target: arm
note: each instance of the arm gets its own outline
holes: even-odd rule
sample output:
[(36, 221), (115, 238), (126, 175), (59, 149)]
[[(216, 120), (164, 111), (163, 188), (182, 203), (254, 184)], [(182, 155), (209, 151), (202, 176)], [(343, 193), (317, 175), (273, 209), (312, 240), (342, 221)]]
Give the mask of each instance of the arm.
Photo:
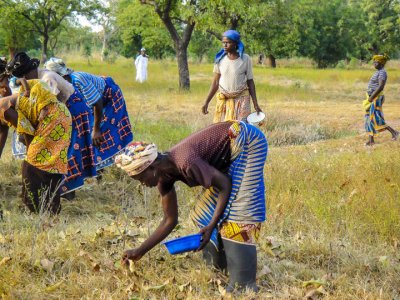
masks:
[(201, 244), (198, 250), (203, 249), (209, 241), (211, 236), (212, 232), (217, 225), (220, 218), (224, 211), (230, 195), (231, 191), (231, 186), (232, 186), (230, 178), (226, 175), (216, 169), (213, 169), (211, 180), (212, 186), (218, 189), (219, 193), (216, 207), (212, 218), (209, 224), (205, 227), (200, 230), (203, 235)]
[(12, 126), (17, 127), (18, 119), (18, 114), (15, 108), (17, 101), (18, 97), (17, 93), (9, 96), (0, 99), (1, 103), (0, 104), (0, 120), (11, 123)]
[(214, 77), (212, 81), (208, 95), (203, 106), (202, 105), (202, 110), (203, 114), (208, 114), (208, 106), (210, 102), (214, 96), (217, 91), (219, 87), (219, 81), (221, 76), (222, 75), (218, 73), (214, 73)]
[(17, 86), (18, 85), (22, 85), (23, 88), (25, 92), (24, 91), (24, 96), (27, 97), (31, 96), (30, 95), (30, 87), (26, 79), (24, 78), (20, 78), (16, 79), (16, 81)]
[(251, 80), (247, 80), (247, 84), (249, 89), (249, 92), (253, 102), (254, 108), (257, 112), (257, 113), (262, 112), (261, 108), (259, 107), (257, 99), (255, 86), (254, 81), (253, 79), (249, 79)]
[(100, 129), (100, 125), (102, 120), (103, 108), (103, 103), (102, 98), (95, 103), (95, 104), (93, 108), (94, 110), (94, 124), (92, 136), (93, 143), (96, 147), (100, 147), (101, 144), (104, 140)]
[(369, 98), (369, 102), (373, 102), (373, 101), (377, 96), (380, 92), (382, 92), (385, 86), (386, 82), (386, 80), (379, 80), (379, 87), (371, 94)]
[(0, 159), (6, 142), (7, 140), (8, 132), (9, 128), (8, 126), (4, 124), (0, 121)]
[(174, 186), (172, 186), (171, 190), (161, 196), (164, 215), (163, 219), (157, 228), (146, 241), (143, 242), (138, 248), (125, 251), (122, 258), (124, 264), (129, 264), (129, 259), (136, 261), (139, 260), (145, 254), (170, 234), (175, 227), (178, 221), (178, 209), (176, 192)]

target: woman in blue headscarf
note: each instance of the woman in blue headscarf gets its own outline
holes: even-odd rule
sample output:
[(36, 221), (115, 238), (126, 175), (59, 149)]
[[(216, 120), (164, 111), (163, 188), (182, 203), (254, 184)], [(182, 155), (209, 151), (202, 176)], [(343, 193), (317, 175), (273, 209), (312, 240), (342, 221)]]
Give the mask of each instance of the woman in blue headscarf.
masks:
[(214, 117), (214, 123), (218, 122), (234, 120), (246, 121), (247, 116), (251, 113), (250, 96), (253, 101), (254, 109), (258, 112), (262, 111), (258, 104), (256, 94), (251, 59), (248, 55), (244, 53), (244, 45), (240, 38), (240, 34), (234, 30), (229, 30), (223, 33), (222, 41), (223, 47), (216, 55), (214, 69), (214, 77), (209, 92), (202, 109), (203, 114), (208, 114), (208, 105), (218, 90), (216, 107), (216, 111)]

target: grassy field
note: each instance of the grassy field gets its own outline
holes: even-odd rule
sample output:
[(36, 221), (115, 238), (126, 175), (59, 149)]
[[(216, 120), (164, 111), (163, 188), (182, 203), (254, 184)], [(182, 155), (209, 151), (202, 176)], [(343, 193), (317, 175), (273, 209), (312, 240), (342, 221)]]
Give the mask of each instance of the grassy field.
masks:
[[(368, 80), (373, 71), (372, 65), (353, 70), (318, 70), (308, 67), (284, 65), (276, 70), (255, 66), (255, 80), (259, 101), (267, 116), (267, 123), (263, 129), (270, 143), (270, 150), (265, 170), (267, 191), (268, 219), (262, 231), (259, 248), (258, 284), (261, 290), (258, 295), (237, 295), (236, 299), (400, 299), (400, 150), (400, 143), (391, 141), (389, 132), (378, 135), (374, 148), (366, 148), (361, 105)], [(108, 169), (102, 182), (91, 181), (77, 193), (77, 200), (63, 202), (63, 211), (56, 220), (44, 215), (29, 215), (19, 201), (20, 185), (20, 162), (11, 159), (9, 142), (1, 162), (0, 193), (3, 216), (0, 222), (0, 296), (5, 299), (229, 299), (222, 289), (228, 277), (205, 267), (198, 253), (171, 256), (159, 245), (129, 269), (121, 267), (119, 260), (124, 249), (139, 245), (157, 225), (163, 216), (156, 191), (144, 188), (114, 168)], [(135, 139), (156, 142), (161, 150), (166, 150), (188, 134), (211, 123), (212, 115), (201, 116), (200, 107), (208, 91), (212, 75), (212, 64), (190, 65), (192, 90), (189, 94), (177, 91), (177, 69), (174, 62), (149, 62), (149, 81), (143, 84), (136, 83), (133, 61), (120, 59), (110, 66), (93, 60), (91, 66), (68, 57), (67, 61), (73, 69), (112, 76), (123, 89), (135, 133)], [(400, 72), (396, 61), (388, 65), (389, 82), (385, 89), (386, 98), (385, 111), (386, 121), (400, 130)], [(197, 232), (187, 216), (201, 189), (189, 189), (178, 183), (180, 223), (170, 237)]]

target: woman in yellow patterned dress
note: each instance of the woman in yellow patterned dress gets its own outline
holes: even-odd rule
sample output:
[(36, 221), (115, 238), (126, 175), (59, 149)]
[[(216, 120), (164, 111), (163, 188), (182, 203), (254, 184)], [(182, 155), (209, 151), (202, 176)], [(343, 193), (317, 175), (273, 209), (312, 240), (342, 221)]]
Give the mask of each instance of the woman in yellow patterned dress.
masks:
[[(24, 202), (31, 211), (36, 212), (48, 210), (52, 213), (57, 213), (61, 210), (60, 201), (60, 187), (62, 180), (62, 176), (67, 173), (67, 151), (70, 143), (71, 129), (71, 116), (66, 106), (62, 103), (58, 102), (56, 96), (51, 93), (50, 89), (45, 82), (38, 80), (29, 80), (30, 93), (29, 97), (24, 97), (24, 89), (22, 86), (18, 94), (6, 97), (0, 99), (0, 120), (16, 128), (17, 133), (23, 135), (27, 149), (27, 156), (22, 165), (22, 172), (23, 186), (22, 197)], [(2, 139), (5, 135), (0, 135)]]

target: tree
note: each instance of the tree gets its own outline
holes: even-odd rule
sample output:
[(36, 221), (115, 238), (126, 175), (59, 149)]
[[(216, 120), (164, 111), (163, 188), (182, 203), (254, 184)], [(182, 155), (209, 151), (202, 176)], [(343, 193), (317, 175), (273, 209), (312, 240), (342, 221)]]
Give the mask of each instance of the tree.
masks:
[[(62, 51), (67, 52), (75, 51), (78, 52), (82, 52), (85, 45), (91, 45), (93, 50), (101, 49), (102, 43), (97, 33), (92, 32), (90, 27), (83, 27), (79, 24), (75, 24), (68, 22), (63, 25), (58, 33), (57, 37), (57, 41), (58, 41), (52, 50), (54, 53)], [(56, 41), (53, 37), (51, 40)]]
[(292, 31), (293, 25), (292, 21), (293, 7), (293, 1), (269, 0), (271, 1), (261, 1), (255, 5), (249, 7), (246, 20), (243, 24), (242, 29), (246, 34), (249, 41), (250, 39), (249, 47), (253, 52), (258, 53), (263, 56), (265, 53), (268, 58), (271, 67), (276, 68), (276, 57), (287, 57), (292, 55), (296, 52), (297, 48), (298, 35)]
[(29, 25), (25, 18), (20, 15), (15, 13), (7, 7), (2, 7), (0, 17), (0, 34), (2, 41), (1, 52), (8, 53), (11, 59), (18, 50), (30, 48), (35, 46), (35, 41), (36, 37), (34, 32), (30, 30), (26, 30)]
[(348, 6), (346, 1), (340, 0), (332, 0), (328, 1), (320, 0), (299, 0), (293, 2), (292, 14), (292, 18), (293, 25), (292, 32), (298, 36), (296, 55), (308, 57), (314, 60), (317, 64), (318, 68), (325, 68), (329, 66), (334, 65), (339, 61), (347, 57), (347, 50), (350, 46), (351, 37), (343, 24), (347, 21), (343, 16), (347, 15)]
[(122, 53), (127, 57), (135, 57), (138, 53), (140, 48), (144, 47), (148, 50), (146, 52), (152, 57), (160, 59), (166, 56), (174, 55), (174, 45), (169, 34), (158, 15), (155, 12), (150, 6), (141, 5), (138, 1), (133, 2), (130, 0), (120, 0), (118, 6), (116, 22), (118, 30), (123, 43)]
[(98, 7), (97, 0), (13, 0), (0, 0), (4, 7), (13, 12), (14, 14), (23, 16), (29, 23), (31, 29), (40, 35), (41, 39), (42, 62), (46, 60), (49, 47), (49, 41), (52, 33), (60, 27), (62, 23), (66, 18), (71, 17), (76, 13), (92, 15)]
[(190, 90), (190, 76), (189, 72), (187, 50), (195, 25), (195, 20), (194, 15), (200, 1), (192, 0), (185, 1), (173, 0), (140, 0), (141, 4), (152, 6), (168, 31), (174, 43), (174, 46), (178, 63), (179, 81), (179, 88), (183, 90)]
[(117, 31), (116, 22), (116, 13), (118, 4), (118, 0), (109, 0), (98, 10), (98, 14), (94, 18), (96, 23), (100, 25), (103, 29), (101, 33), (102, 42), (101, 57), (101, 61), (105, 61), (108, 60), (111, 51), (110, 44)]
[(393, 54), (397, 51), (400, 40), (400, 2), (397, 0), (363, 0), (361, 3), (363, 14), (365, 27), (368, 33), (368, 40), (364, 44), (365, 48), (367, 48), (374, 54), (381, 52), (386, 52), (389, 54)]
[[(207, 57), (210, 51), (214, 50), (215, 40), (213, 36), (209, 33), (195, 30), (191, 39), (189, 46), (189, 52), (195, 56), (198, 60), (200, 64), (205, 56)], [(216, 48), (213, 52), (213, 54), (217, 53)]]

